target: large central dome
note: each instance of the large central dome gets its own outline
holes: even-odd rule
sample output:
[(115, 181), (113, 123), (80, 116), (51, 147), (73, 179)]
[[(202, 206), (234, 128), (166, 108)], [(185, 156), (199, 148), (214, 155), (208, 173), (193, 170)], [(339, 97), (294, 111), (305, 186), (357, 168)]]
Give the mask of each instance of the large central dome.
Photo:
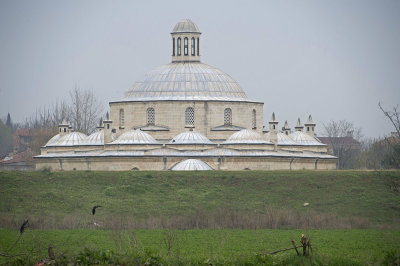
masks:
[(126, 93), (125, 100), (139, 101), (160, 100), (212, 100), (235, 101), (248, 101), (247, 96), (238, 83), (227, 74), (220, 70), (212, 66), (198, 62), (178, 62), (161, 66), (148, 73), (142, 81), (136, 82), (131, 90)]
[(217, 68), (200, 62), (200, 33), (199, 29), (195, 23), (188, 19), (185, 19), (178, 22), (171, 33), (172, 39), (172, 63), (161, 66), (148, 73), (141, 81), (135, 83), (133, 87), (125, 95), (125, 101), (143, 101), (166, 100), (208, 100), (231, 101), (249, 101), (245, 93), (236, 81), (227, 74)]

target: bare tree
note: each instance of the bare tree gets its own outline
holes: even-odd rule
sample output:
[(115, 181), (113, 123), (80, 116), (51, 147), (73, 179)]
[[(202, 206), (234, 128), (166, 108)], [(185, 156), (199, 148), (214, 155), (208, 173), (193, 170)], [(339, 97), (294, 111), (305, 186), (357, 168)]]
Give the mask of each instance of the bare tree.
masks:
[(385, 110), (382, 106), (380, 102), (379, 101), (378, 105), (380, 109), (384, 114), (390, 121), (394, 127), (395, 131), (397, 132), (397, 136), (400, 137), (400, 113), (399, 104), (390, 111)]
[(339, 121), (332, 121), (327, 124), (323, 124), (324, 130), (324, 134), (328, 142), (329, 147), (332, 149), (331, 153), (339, 158), (339, 163), (338, 167), (341, 169), (354, 167), (354, 162), (361, 148), (361, 144), (359, 142), (362, 137), (362, 133), (361, 128), (356, 128), (353, 123), (345, 120), (341, 120)]
[(86, 134), (93, 132), (95, 129), (103, 111), (103, 107), (96, 97), (92, 90), (85, 90), (75, 87), (70, 93), (71, 104), (70, 106), (69, 117), (71, 121), (73, 128), (78, 131), (82, 132)]
[(57, 101), (53, 105), (49, 106), (44, 106), (35, 110), (33, 114), (25, 120), (25, 122), (22, 126), (23, 128), (32, 129), (57, 129), (58, 124), (65, 118), (68, 117), (70, 111), (69, 110), (70, 107), (68, 105), (65, 101)]
[(378, 105), (380, 109), (389, 120), (393, 126), (395, 131), (390, 135), (385, 137), (385, 141), (388, 148), (387, 156), (383, 158), (386, 167), (393, 168), (400, 168), (400, 110), (399, 105), (395, 106), (392, 110), (385, 110), (379, 101)]

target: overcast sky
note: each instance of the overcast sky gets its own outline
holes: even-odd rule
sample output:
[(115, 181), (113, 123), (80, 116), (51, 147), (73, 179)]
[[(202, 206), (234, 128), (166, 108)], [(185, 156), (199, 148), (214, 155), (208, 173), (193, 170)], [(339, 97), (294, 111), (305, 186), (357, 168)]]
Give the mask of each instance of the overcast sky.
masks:
[(202, 62), (218, 67), (238, 81), (250, 99), (264, 102), (264, 125), (268, 125), (270, 114), (274, 111), (281, 127), (286, 119), (293, 129), (298, 116), (304, 122), (310, 113), (317, 124), (317, 133), (322, 131), (322, 123), (345, 119), (362, 128), (364, 135), (368, 137), (382, 136), (394, 130), (378, 108), (379, 100), (388, 109), (400, 103), (400, 1), (296, 1), (187, 1), (53, 1), (8, 1), (0, 0), (0, 117), (5, 117), (9, 111), (14, 121), (20, 122), (42, 106), (51, 104), (57, 99), (68, 98), (68, 91), (77, 85), (82, 88), (93, 89), (107, 107), (109, 101), (119, 100), (130, 87), (152, 69), (171, 61), (171, 48), (170, 33), (177, 22), (185, 17), (193, 20), (202, 32), (201, 51)]

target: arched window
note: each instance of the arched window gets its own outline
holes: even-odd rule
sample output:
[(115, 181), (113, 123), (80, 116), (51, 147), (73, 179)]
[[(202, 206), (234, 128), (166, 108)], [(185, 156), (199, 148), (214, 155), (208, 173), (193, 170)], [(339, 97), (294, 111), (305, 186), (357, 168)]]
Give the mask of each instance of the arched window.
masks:
[(192, 107), (188, 107), (187, 109), (186, 107), (185, 114), (185, 125), (188, 126), (194, 126), (194, 109)]
[(191, 39), (191, 55), (194, 56), (195, 56), (195, 39), (193, 36)]
[(155, 112), (154, 108), (148, 108), (147, 111), (147, 124), (150, 125), (155, 125)]
[(182, 38), (178, 37), (177, 42), (177, 55), (180, 56), (181, 54), (181, 39)]
[(232, 124), (232, 110), (230, 108), (226, 108), (224, 111), (224, 125), (227, 126), (231, 126)]
[(197, 38), (197, 56), (199, 56), (200, 45), (199, 44), (199, 38)]
[(184, 55), (188, 55), (188, 39), (186, 36), (184, 39)]
[(119, 125), (120, 127), (124, 127), (124, 109), (120, 109)]
[(253, 109), (252, 114), (252, 128), (255, 129), (256, 129), (256, 125), (257, 127), (256, 122), (256, 111), (257, 110)]
[(175, 56), (175, 38), (173, 38), (173, 56)]

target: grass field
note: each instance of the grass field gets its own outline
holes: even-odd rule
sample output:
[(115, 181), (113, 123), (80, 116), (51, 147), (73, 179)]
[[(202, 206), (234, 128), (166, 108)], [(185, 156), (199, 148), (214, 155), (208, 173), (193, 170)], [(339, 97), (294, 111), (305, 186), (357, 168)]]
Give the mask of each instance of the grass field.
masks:
[[(213, 172), (59, 172), (38, 171), (40, 172), (0, 172), (0, 228), (14, 228), (29, 216), (31, 227), (41, 229), (66, 229), (89, 228), (93, 223), (91, 208), (95, 205), (102, 205), (95, 218), (104, 228), (116, 229), (131, 228), (177, 228), (181, 229), (200, 228), (273, 228), (281, 229), (296, 228), (377, 228), (400, 229), (400, 171), (254, 171), (232, 172), (217, 171)], [(302, 206), (305, 202), (310, 204), (306, 207)]]
[[(263, 254), (291, 246), (290, 240), (299, 240), (302, 233), (309, 235), (312, 241), (314, 254), (325, 262), (330, 261), (334, 258), (340, 258), (339, 262), (347, 264), (357, 263), (364, 264), (369, 264), (382, 261), (386, 251), (400, 250), (400, 231), (386, 230), (237, 230), (227, 229), (217, 230), (213, 229), (197, 230), (132, 230), (126, 231), (108, 230), (28, 230), (18, 244), (12, 249), (8, 251), (9, 254), (28, 253), (31, 249), (36, 251), (39, 244), (43, 247), (43, 251), (38, 254), (30, 255), (32, 260), (47, 257), (47, 247), (52, 244), (56, 255), (64, 254), (69, 257), (75, 256), (86, 247), (92, 250), (112, 251), (116, 254), (143, 254), (147, 252), (166, 261), (173, 258), (182, 262), (228, 262), (238, 258), (249, 257), (259, 254)], [(4, 230), (0, 230), (1, 239), (0, 253), (12, 246), (18, 236), (18, 232), (14, 230)], [(296, 257), (294, 249), (271, 256), (271, 260), (276, 263)], [(168, 245), (166, 239), (172, 239)], [(12, 259), (3, 259), (3, 263)]]
[[(0, 172), (0, 228), (0, 263), (33, 264), (46, 255), (48, 245), (52, 245), (57, 255), (64, 254), (75, 263), (88, 264), (131, 264), (178, 265), (192, 264), (197, 265), (255, 265), (259, 264), (274, 265), (360, 265), (383, 262), (387, 252), (400, 250), (400, 171), (253, 171), (231, 172), (223, 171), (201, 172), (94, 172), (87, 171), (59, 172), (39, 171), (35, 172)], [(294, 255), (294, 250), (271, 256), (263, 256), (267, 252), (291, 246), (291, 239), (298, 241), (302, 232), (311, 237), (315, 253), (311, 261)], [(15, 246), (19, 226), (28, 217), (30, 226)], [(94, 205), (102, 205), (93, 217), (91, 210)], [(5, 258), (1, 254), (23, 254), (17, 257)]]

